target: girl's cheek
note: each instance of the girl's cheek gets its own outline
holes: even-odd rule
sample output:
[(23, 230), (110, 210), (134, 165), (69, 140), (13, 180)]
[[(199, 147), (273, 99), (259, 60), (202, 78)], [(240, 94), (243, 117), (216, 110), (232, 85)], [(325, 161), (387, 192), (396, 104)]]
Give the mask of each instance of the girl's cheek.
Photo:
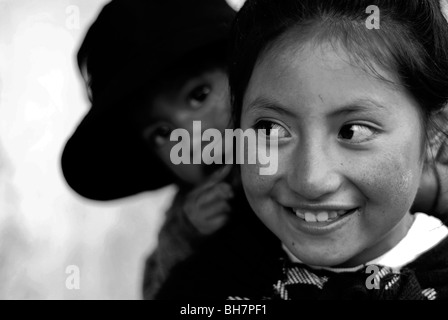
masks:
[(417, 191), (420, 179), (418, 173), (419, 167), (417, 162), (408, 160), (410, 159), (400, 155), (398, 151), (393, 154), (387, 155), (380, 155), (376, 157), (372, 157), (364, 166), (356, 170), (356, 166), (351, 166), (352, 170), (351, 174), (355, 183), (370, 203), (381, 206), (406, 207), (411, 205)]

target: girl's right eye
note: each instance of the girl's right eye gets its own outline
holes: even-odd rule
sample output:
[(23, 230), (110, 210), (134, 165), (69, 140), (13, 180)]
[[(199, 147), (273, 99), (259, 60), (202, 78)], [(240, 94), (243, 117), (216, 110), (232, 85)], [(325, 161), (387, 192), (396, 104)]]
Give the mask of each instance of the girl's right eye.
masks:
[(171, 132), (172, 132), (171, 128), (165, 125), (158, 127), (152, 134), (152, 135), (151, 139), (154, 146), (159, 147), (163, 147), (166, 143), (170, 141)]
[(254, 129), (258, 131), (259, 130), (265, 130), (266, 134), (269, 138), (275, 138), (273, 137), (282, 138), (286, 138), (291, 136), (289, 132), (281, 125), (275, 122), (267, 120), (261, 120), (255, 124)]

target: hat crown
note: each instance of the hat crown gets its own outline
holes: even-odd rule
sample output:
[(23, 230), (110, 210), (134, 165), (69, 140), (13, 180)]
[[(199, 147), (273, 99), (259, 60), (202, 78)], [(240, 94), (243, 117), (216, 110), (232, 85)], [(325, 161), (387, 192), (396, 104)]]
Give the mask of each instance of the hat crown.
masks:
[(151, 36), (148, 32), (159, 34), (165, 30), (187, 30), (191, 28), (204, 27), (213, 24), (231, 23), (235, 13), (225, 0), (124, 0), (113, 0), (106, 5), (100, 15), (109, 16), (111, 19), (104, 19), (116, 27), (118, 26), (130, 32), (141, 32)]
[[(174, 181), (173, 176), (148, 149), (132, 125), (126, 123), (129, 112), (132, 108), (140, 107), (145, 100), (148, 93), (160, 79), (159, 76), (175, 64), (199, 52), (205, 56), (218, 54), (210, 49), (224, 46), (229, 34), (230, 26), (236, 12), (223, 0), (113, 0), (101, 10), (98, 17), (90, 28), (78, 53), (78, 64), (90, 90), (92, 107), (65, 146), (61, 161), (64, 176), (71, 188), (84, 197), (97, 200), (111, 200), (162, 187)], [(223, 50), (219, 50), (219, 56), (223, 55)]]
[[(229, 29), (236, 12), (231, 8), (225, 0), (113, 0), (104, 6), (96, 20), (90, 28), (78, 53), (78, 64), (91, 91), (91, 100), (106, 89), (110, 80), (120, 73), (120, 69), (127, 68), (128, 60), (135, 59), (137, 51), (146, 51), (145, 60), (157, 60), (164, 56), (166, 52), (176, 50), (191, 38), (195, 37), (196, 47), (200, 47), (200, 41), (205, 45), (211, 42), (210, 38), (215, 37), (217, 41), (222, 39), (222, 32), (215, 32), (217, 28)], [(186, 39), (179, 44), (179, 34), (183, 34)], [(210, 36), (211, 31), (214, 35)]]

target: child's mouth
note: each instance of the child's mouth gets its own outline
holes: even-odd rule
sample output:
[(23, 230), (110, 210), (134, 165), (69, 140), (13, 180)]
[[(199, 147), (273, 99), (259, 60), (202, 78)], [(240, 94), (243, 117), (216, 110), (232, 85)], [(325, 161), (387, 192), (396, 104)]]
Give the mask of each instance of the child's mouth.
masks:
[(326, 223), (334, 221), (342, 217), (356, 212), (360, 208), (355, 208), (348, 210), (339, 210), (317, 211), (310, 211), (298, 209), (291, 208), (291, 211), (300, 219), (306, 222), (311, 223)]

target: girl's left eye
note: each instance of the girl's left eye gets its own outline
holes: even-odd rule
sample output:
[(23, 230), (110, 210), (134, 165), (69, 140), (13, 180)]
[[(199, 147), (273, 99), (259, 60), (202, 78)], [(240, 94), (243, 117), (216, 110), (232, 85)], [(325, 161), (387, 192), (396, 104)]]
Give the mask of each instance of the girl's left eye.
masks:
[(339, 132), (338, 137), (339, 138), (344, 140), (348, 140), (349, 143), (361, 143), (366, 142), (372, 139), (376, 134), (376, 130), (368, 126), (359, 124), (350, 124), (348, 125), (344, 125)]
[(189, 104), (193, 109), (197, 109), (201, 108), (203, 104), (211, 92), (212, 90), (210, 86), (206, 85), (202, 85), (197, 87), (190, 92), (187, 99)]
[(271, 121), (266, 120), (262, 120), (258, 122), (257, 123), (254, 127), (255, 130), (265, 130), (265, 134), (270, 138), (275, 138), (273, 137), (281, 138), (290, 137), (290, 135), (288, 131), (281, 125)]

